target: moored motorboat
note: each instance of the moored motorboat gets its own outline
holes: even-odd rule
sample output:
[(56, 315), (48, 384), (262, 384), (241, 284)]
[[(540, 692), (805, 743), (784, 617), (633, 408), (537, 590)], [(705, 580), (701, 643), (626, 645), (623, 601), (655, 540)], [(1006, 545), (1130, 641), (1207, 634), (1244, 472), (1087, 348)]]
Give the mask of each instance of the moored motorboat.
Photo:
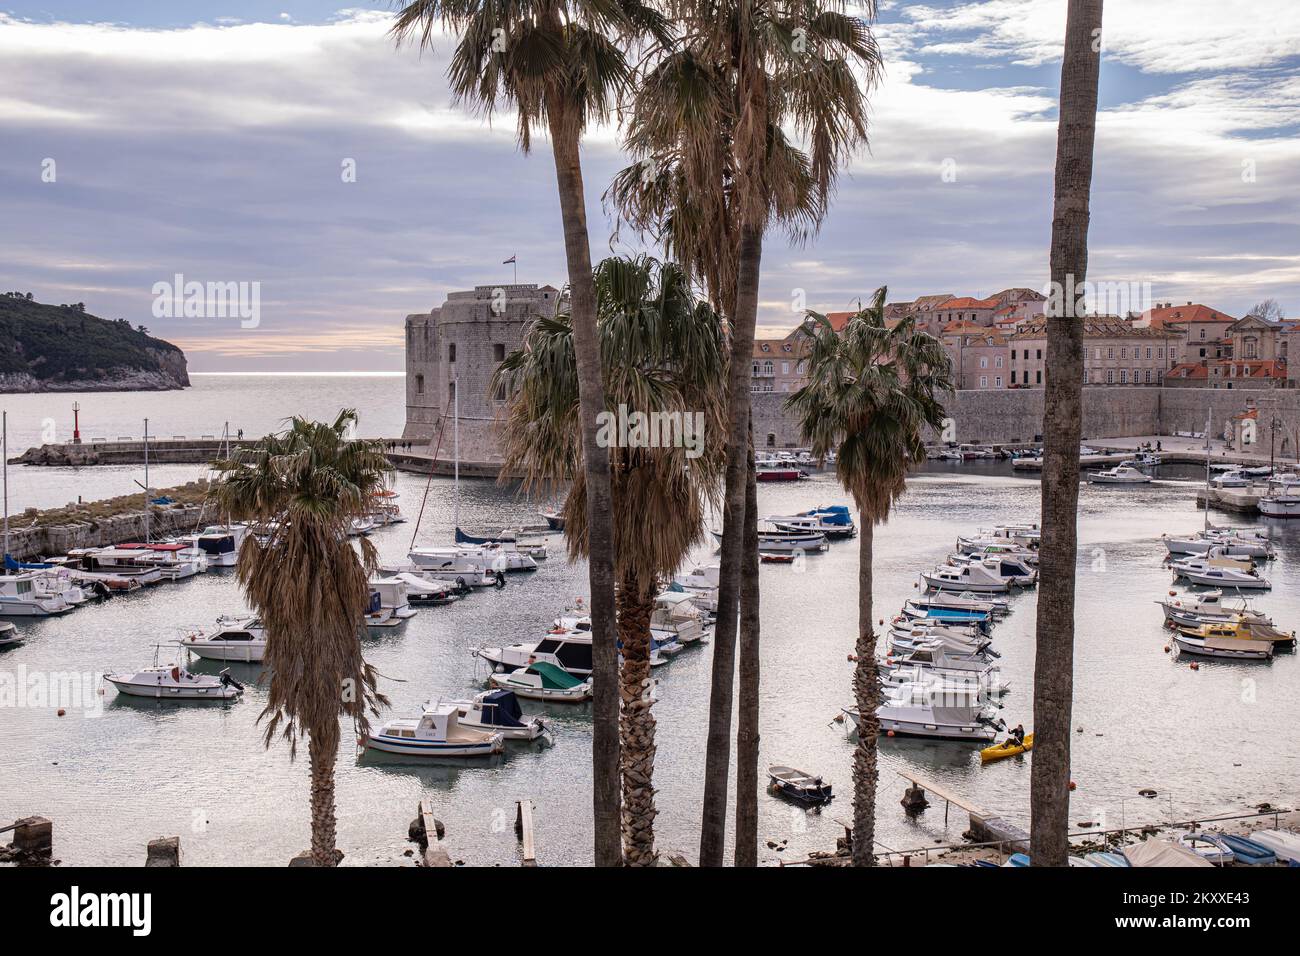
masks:
[(1176, 578), (1182, 578), (1193, 584), (1229, 590), (1253, 589), (1257, 590), (1270, 589), (1272, 584), (1256, 572), (1243, 570), (1235, 567), (1225, 567), (1202, 558), (1190, 558), (1173, 562), (1171, 566)]
[(0, 575), (0, 616), (26, 616), (41, 617), (61, 615), (74, 609), (61, 594), (53, 594), (39, 586), (42, 572), (28, 570)]
[(1181, 653), (1202, 657), (1235, 660), (1267, 660), (1273, 657), (1274, 650), (1272, 642), (1239, 639), (1196, 636), (1177, 631), (1172, 638)]
[(440, 703), (432, 706), (426, 705), (420, 718), (393, 718), (384, 723), (378, 731), (370, 733), (363, 741), (366, 748), (395, 754), (428, 758), (487, 756), (504, 752), (504, 735), (500, 732), (491, 732), (460, 726), (458, 705)]
[(1148, 483), (1152, 481), (1152, 477), (1129, 465), (1120, 465), (1114, 468), (1087, 472), (1087, 480), (1090, 484), (1129, 485)]
[(19, 643), (23, 640), (23, 636), (12, 622), (4, 621), (0, 621), (0, 647), (15, 645)]
[(821, 778), (790, 767), (774, 765), (768, 768), (769, 786), (776, 792), (799, 802), (812, 805), (824, 804), (832, 799), (833, 793), (832, 785)]
[[(826, 536), (819, 532), (796, 531), (792, 532), (760, 528), (758, 534), (758, 551), (763, 552), (818, 552), (827, 550), (829, 546)], [(722, 532), (712, 531), (713, 536), (721, 547), (722, 539)]]
[(556, 619), (545, 635), (540, 639), (503, 646), (483, 646), (474, 651), (475, 656), (487, 661), (499, 672), (525, 667), (535, 661), (544, 661), (555, 665), (572, 675), (586, 676), (592, 673), (592, 641), (591, 622), (585, 608), (580, 605), (568, 614)]
[(182, 540), (190, 544), (204, 554), (209, 567), (232, 567), (238, 563), (240, 550), (249, 530), (247, 525), (240, 523), (209, 526), (196, 534), (187, 537)]
[(263, 660), (266, 648), (266, 634), (259, 618), (226, 618), (217, 618), (217, 628), (211, 633), (197, 631), (184, 635), (179, 642), (182, 647), (200, 657), (215, 660), (257, 663)]
[(507, 673), (492, 673), (489, 677), (489, 683), (496, 688), (511, 690), (519, 697), (553, 702), (580, 703), (590, 699), (592, 690), (591, 678), (583, 680), (548, 662), (536, 661), (527, 666)]
[(981, 564), (972, 564), (959, 567), (941, 566), (929, 572), (921, 572), (921, 578), (930, 589), (962, 592), (967, 591), (978, 593), (1004, 593), (1010, 590), (1011, 583)]
[(231, 700), (243, 694), (244, 687), (224, 670), (219, 675), (195, 674), (178, 664), (151, 666), (138, 671), (123, 671), (104, 674), (104, 679), (113, 684), (119, 692), (131, 696), (169, 700)]
[(1202, 832), (1190, 832), (1181, 834), (1178, 840), (1179, 845), (1215, 865), (1224, 866), (1234, 863), (1235, 857), (1234, 852), (1218, 835)]
[(881, 730), (886, 736), (900, 736), (979, 741), (994, 741), (1000, 725), (994, 718), (994, 710), (977, 691), (969, 688), (956, 690), (937, 684), (914, 683), (886, 692), (877, 712)]
[(1271, 625), (1272, 621), (1265, 615), (1250, 608), (1244, 599), (1225, 601), (1222, 591), (1215, 590), (1197, 594), (1190, 593), (1180, 595), (1172, 590), (1166, 598), (1155, 602), (1164, 608), (1166, 624), (1196, 627), (1202, 624), (1219, 621), (1240, 620), (1262, 624)]
[(470, 701), (454, 701), (457, 708), (459, 722), (462, 726), (485, 731), (500, 733), (505, 739), (534, 740), (546, 733), (546, 726), (541, 717), (522, 715), (515, 692), (508, 690), (490, 690), (479, 693)]

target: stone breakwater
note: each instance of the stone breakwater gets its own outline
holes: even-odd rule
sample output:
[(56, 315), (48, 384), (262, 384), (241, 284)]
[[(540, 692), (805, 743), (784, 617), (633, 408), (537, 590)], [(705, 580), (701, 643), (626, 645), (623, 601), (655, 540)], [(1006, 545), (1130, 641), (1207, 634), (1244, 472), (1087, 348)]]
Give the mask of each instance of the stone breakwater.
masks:
[[(17, 559), (26, 561), (65, 554), (74, 548), (99, 547), (144, 539), (146, 535), (146, 514), (140, 494), (97, 502), (69, 505), (63, 508), (45, 510), (31, 509), (10, 518), (10, 554)], [(214, 507), (204, 504), (208, 486), (203, 482), (192, 482), (178, 488), (154, 490), (155, 497), (170, 497), (176, 502), (168, 505), (151, 505), (148, 510), (147, 527), (149, 535), (155, 540), (175, 535), (193, 533), (201, 523), (217, 523)]]
[[(137, 441), (48, 444), (29, 449), (21, 455), (10, 459), (9, 464), (48, 466), (79, 466), (140, 464), (144, 462), (145, 443), (141, 440)], [(202, 464), (225, 456), (227, 443), (219, 438), (184, 439), (151, 439), (148, 444), (148, 459), (152, 464)], [(231, 454), (242, 447), (251, 447), (252, 443), (231, 440), (228, 446)]]

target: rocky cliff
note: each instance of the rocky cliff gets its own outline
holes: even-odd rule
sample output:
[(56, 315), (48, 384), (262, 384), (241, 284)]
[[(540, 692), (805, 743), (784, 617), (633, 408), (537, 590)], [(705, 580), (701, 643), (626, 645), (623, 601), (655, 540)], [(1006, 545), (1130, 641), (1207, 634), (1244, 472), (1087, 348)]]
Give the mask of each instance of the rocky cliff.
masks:
[(84, 304), (53, 305), (36, 302), (26, 294), (13, 292), (0, 295), (0, 392), (167, 390), (189, 386), (185, 355), (178, 347), (150, 335), (143, 326), (133, 327), (125, 319), (107, 320), (85, 312)]

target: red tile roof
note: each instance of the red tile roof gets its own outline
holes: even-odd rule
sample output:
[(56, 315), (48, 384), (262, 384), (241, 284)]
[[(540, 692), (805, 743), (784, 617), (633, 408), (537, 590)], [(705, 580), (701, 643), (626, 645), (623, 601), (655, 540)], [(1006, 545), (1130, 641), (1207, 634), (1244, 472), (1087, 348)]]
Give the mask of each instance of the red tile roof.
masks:
[(944, 311), (956, 309), (991, 309), (997, 306), (999, 301), (995, 298), (977, 299), (970, 297), (950, 298), (935, 307), (939, 310)]
[(1143, 313), (1141, 320), (1152, 328), (1162, 328), (1170, 323), (1181, 324), (1192, 322), (1221, 322), (1227, 324), (1237, 321), (1236, 318), (1202, 304), (1187, 304), (1153, 308)]

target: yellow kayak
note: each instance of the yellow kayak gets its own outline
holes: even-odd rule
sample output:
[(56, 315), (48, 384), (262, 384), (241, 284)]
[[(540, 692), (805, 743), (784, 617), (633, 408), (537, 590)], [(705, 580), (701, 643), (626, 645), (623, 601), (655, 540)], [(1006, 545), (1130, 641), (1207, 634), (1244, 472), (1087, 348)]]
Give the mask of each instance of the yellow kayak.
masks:
[(1018, 745), (1009, 740), (1002, 743), (985, 748), (981, 752), (981, 762), (986, 763), (1021, 754), (1032, 749), (1035, 735), (1031, 732), (1026, 734), (1023, 745)]

